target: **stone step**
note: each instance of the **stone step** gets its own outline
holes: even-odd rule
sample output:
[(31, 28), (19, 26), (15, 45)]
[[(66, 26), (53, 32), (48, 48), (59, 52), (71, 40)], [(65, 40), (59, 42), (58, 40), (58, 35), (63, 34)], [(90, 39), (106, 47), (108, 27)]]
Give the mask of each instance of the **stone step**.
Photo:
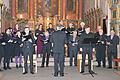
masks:
[[(54, 66), (54, 59), (55, 58), (51, 57), (49, 59), (49, 66)], [(69, 62), (70, 58), (69, 57), (65, 57), (65, 63), (64, 61), (65, 66), (69, 66), (70, 65)], [(41, 66), (42, 62), (42, 57), (38, 57), (40, 58), (37, 58), (38, 66)], [(15, 58), (13, 58), (13, 62), (9, 64), (12, 66), (10, 67), (15, 67), (16, 66), (15, 63)], [(96, 61), (94, 61), (94, 65), (97, 65)], [(74, 64), (74, 63), (73, 62), (73, 64)]]
[[(50, 62), (53, 62), (54, 60), (53, 56), (52, 58), (51, 56), (49, 59)], [(69, 62), (70, 58), (68, 57), (66, 57), (65, 60), (65, 62)], [(37, 58), (37, 62), (38, 60), (39, 62), (42, 61), (42, 58)]]

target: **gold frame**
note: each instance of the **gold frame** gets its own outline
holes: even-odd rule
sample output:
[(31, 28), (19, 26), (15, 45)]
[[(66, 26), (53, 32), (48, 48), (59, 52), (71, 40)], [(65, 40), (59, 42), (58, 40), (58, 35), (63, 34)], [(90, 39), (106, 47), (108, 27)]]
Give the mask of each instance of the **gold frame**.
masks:
[[(16, 14), (21, 14), (19, 13), (18, 12), (18, 0), (16, 0)], [(29, 14), (29, 8), (30, 10), (29, 6), (30, 0), (28, 0), (28, 5), (27, 3), (28, 7), (27, 14)], [(22, 12), (25, 13), (27, 12)]]
[(75, 0), (75, 4), (74, 2), (75, 6), (75, 10), (69, 11), (68, 9), (68, 5), (67, 1), (68, 1), (70, 0), (66, 0), (66, 7), (66, 11), (72, 13), (70, 12), (75, 13), (76, 13), (76, 10), (77, 0)]

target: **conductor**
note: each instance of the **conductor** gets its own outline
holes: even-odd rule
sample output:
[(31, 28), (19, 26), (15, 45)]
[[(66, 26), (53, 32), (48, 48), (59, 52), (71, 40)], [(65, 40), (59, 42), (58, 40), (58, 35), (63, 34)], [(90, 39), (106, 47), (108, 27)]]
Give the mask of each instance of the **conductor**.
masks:
[[(57, 25), (57, 31), (52, 34), (50, 40), (50, 41), (52, 44), (52, 49), (54, 60), (54, 76), (57, 77), (58, 75), (59, 70), (60, 72), (60, 76), (64, 76), (64, 55), (65, 57), (64, 50), (64, 44), (68, 43), (67, 42), (66, 36), (65, 32), (61, 31), (62, 29), (63, 28), (59, 25), (58, 27)], [(61, 68), (60, 69), (60, 70), (57, 69)]]

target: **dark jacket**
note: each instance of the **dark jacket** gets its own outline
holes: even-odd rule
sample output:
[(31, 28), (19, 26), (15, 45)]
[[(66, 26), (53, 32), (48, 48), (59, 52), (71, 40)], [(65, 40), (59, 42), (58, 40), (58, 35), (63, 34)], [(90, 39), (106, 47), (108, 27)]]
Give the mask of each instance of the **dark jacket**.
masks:
[(80, 28), (82, 27), (78, 28), (78, 33), (79, 37), (82, 33), (85, 33), (85, 28)]
[(0, 57), (1, 59), (4, 55), (4, 45), (1, 44), (5, 41), (4, 40), (2, 36), (0, 36), (0, 37)]
[(96, 60), (99, 61), (104, 60), (104, 59), (106, 55), (105, 53), (106, 49), (106, 35), (102, 34), (104, 35), (99, 35), (98, 33), (97, 37), (96, 50)]
[(51, 36), (54, 31), (55, 31), (54, 28), (48, 28), (47, 31), (48, 31)]
[(14, 47), (13, 42), (9, 42), (9, 40), (15, 41), (14, 40), (14, 38), (10, 35), (5, 34), (4, 36), (5, 44), (6, 42), (5, 48), (5, 52), (4, 56), (7, 57), (15, 56), (14, 55)]
[(22, 43), (22, 37), (18, 38), (20, 37), (16, 37), (14, 41), (14, 46), (15, 52), (15, 56), (20, 56), (18, 55), (22, 54), (22, 46), (20, 46)]
[(53, 43), (52, 49), (53, 51), (53, 53), (64, 53), (64, 44), (68, 43), (67, 42), (66, 35), (63, 31), (57, 31), (53, 33), (50, 39), (50, 42)]
[(108, 36), (107, 38), (107, 42), (110, 42), (110, 45), (106, 45), (108, 46), (108, 50), (106, 51), (111, 52), (112, 52), (116, 53), (117, 51), (117, 46), (119, 43), (119, 37), (117, 35), (113, 35), (115, 36), (111, 39), (111, 36)]
[[(90, 46), (90, 45), (89, 41), (85, 41), (85, 39), (87, 39), (94, 38), (94, 34), (91, 32), (87, 34), (86, 33), (82, 33), (80, 36), (80, 46), (78, 47), (83, 48), (84, 47), (89, 48)], [(91, 48), (95, 47), (95, 44), (92, 43), (91, 47), (93, 47)]]
[[(22, 46), (23, 53), (24, 53), (29, 50), (32, 54), (34, 52), (34, 48), (33, 44), (35, 44), (35, 40), (33, 36), (31, 35), (27, 35), (29, 36), (22, 36), (27, 39), (23, 41), (23, 48)], [(30, 38), (32, 41), (31, 43), (29, 40)]]

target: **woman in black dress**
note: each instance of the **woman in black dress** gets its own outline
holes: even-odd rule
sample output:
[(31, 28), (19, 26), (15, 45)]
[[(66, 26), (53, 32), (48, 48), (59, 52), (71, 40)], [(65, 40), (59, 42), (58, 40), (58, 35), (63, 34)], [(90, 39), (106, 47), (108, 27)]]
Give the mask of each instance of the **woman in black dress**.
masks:
[[(17, 31), (15, 41), (14, 39), (15, 52), (15, 56), (16, 68), (19, 68), (17, 67), (21, 68), (22, 67), (21, 63), (22, 65), (22, 41), (21, 32), (19, 31)], [(18, 58), (19, 60), (19, 67), (18, 64)]]
[(11, 35), (10, 29), (7, 29), (5, 32), (4, 38), (6, 45), (5, 43), (5, 48), (4, 61), (4, 69), (6, 70), (7, 69), (11, 69), (10, 66), (10, 60), (13, 54), (13, 40), (14, 40), (12, 36)]

